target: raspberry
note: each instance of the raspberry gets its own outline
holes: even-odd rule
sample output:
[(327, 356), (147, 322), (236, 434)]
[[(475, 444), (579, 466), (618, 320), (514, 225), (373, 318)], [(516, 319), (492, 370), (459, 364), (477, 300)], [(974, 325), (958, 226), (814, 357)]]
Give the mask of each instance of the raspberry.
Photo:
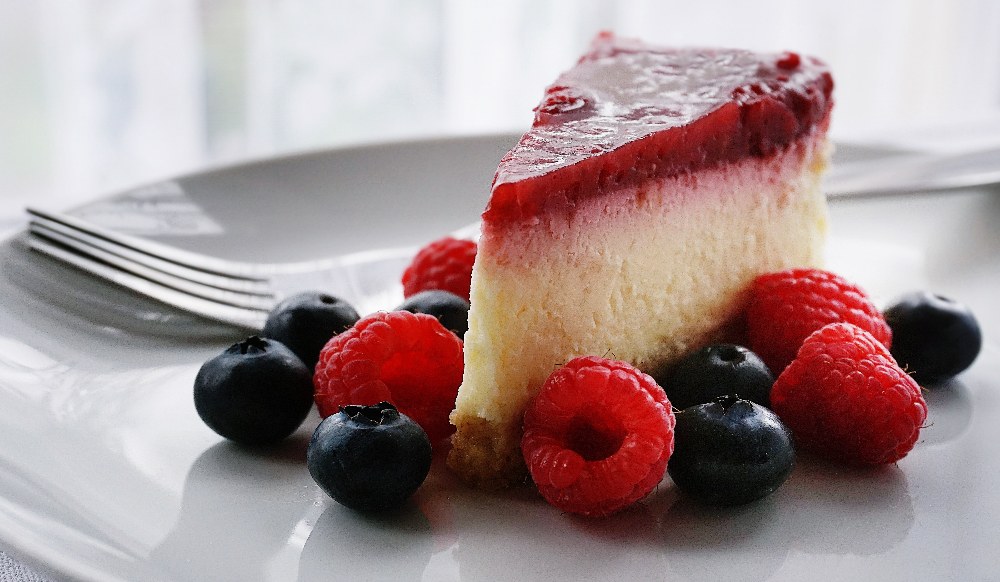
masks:
[(747, 325), (750, 348), (762, 358), (774, 374), (778, 375), (794, 359), (799, 348), (808, 335), (827, 324), (837, 322), (851, 323), (867, 331), (887, 347), (891, 345), (891, 331), (880, 312), (862, 289), (833, 273), (816, 269), (792, 269), (758, 276), (753, 282), (747, 316)]
[(589, 356), (576, 358), (551, 374), (536, 397), (529, 403), (524, 416), (524, 432), (521, 443), (525, 462), (538, 489), (548, 502), (564, 511), (590, 516), (604, 516), (615, 512), (646, 496), (662, 479), (673, 448), (674, 414), (664, 392), (650, 377), (626, 363)]
[(376, 313), (361, 319), (351, 328), (332, 338), (321, 351), (313, 379), (314, 397), (320, 413), (324, 418), (338, 412), (342, 405), (373, 405), (383, 401), (392, 402), (399, 411), (415, 420), (428, 434), (432, 442), (437, 442), (454, 431), (447, 418), (453, 408), (463, 371), (463, 345), (456, 335), (444, 328), (434, 316), (403, 311)]
[(822, 328), (807, 338), (795, 359), (778, 378), (771, 392), (772, 408), (792, 432), (798, 445), (825, 457), (850, 464), (873, 465), (893, 463), (904, 457), (914, 446), (927, 414), (927, 406), (915, 381), (900, 368), (884, 345), (866, 331), (850, 323), (833, 323)]
[(420, 250), (406, 269), (402, 277), (404, 297), (408, 297), (422, 291), (431, 290), (439, 290), (448, 291), (468, 301), (470, 296), (471, 276), (477, 249), (476, 242), (468, 240), (446, 237), (430, 243)]

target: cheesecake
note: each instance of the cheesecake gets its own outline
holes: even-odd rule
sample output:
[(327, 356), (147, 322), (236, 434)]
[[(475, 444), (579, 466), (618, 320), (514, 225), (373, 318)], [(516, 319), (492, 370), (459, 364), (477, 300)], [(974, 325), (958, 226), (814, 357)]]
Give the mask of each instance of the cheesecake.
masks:
[(497, 488), (523, 482), (527, 476), (519, 448), (523, 410), (549, 375), (576, 355), (597, 355), (626, 361), (657, 376), (690, 351), (737, 335), (751, 280), (759, 274), (797, 266), (821, 266), (827, 219), (826, 201), (819, 184), (830, 153), (826, 137), (832, 105), (833, 79), (823, 62), (791, 52), (768, 54), (732, 49), (659, 47), (601, 32), (585, 55), (546, 90), (530, 129), (499, 163), (482, 221), (482, 231), (472, 277), (464, 373), (451, 420), (456, 429), (447, 463), (465, 480), (476, 487)]

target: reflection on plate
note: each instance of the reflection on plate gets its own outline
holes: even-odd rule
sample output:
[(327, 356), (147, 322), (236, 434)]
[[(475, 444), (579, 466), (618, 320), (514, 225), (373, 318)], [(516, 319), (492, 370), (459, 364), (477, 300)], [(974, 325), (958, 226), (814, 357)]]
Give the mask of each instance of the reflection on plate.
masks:
[[(1000, 521), (1000, 439), (997, 340), (1000, 313), (993, 296), (1000, 280), (1000, 196), (984, 189), (953, 193), (834, 203), (829, 266), (866, 287), (881, 302), (912, 288), (929, 288), (970, 303), (986, 332), (985, 349), (975, 366), (955, 381), (927, 392), (931, 417), (914, 452), (897, 465), (873, 471), (846, 469), (803, 458), (786, 485), (764, 502), (735, 509), (709, 509), (688, 501), (666, 479), (652, 496), (618, 516), (594, 522), (561, 514), (527, 489), (489, 495), (463, 488), (437, 459), (428, 481), (401, 513), (363, 516), (335, 504), (312, 483), (304, 466), (305, 443), (319, 419), (313, 414), (291, 440), (266, 450), (250, 450), (223, 441), (199, 422), (190, 391), (199, 364), (233, 341), (232, 331), (136, 297), (27, 252), (18, 236), (0, 245), (0, 528), (4, 546), (50, 571), (84, 579), (153, 581), (386, 579), (461, 580), (568, 580), (593, 579), (748, 580), (981, 580), (996, 576)], [(151, 221), (145, 234), (233, 258), (281, 261), (365, 248), (416, 245), (468, 223), (481, 211), (492, 170), (511, 136), (393, 144), (296, 156), (178, 180), (177, 190), (153, 192), (159, 204), (183, 191), (185, 216), (202, 216), (173, 232)], [(106, 214), (128, 195), (92, 204), (91, 217)]]

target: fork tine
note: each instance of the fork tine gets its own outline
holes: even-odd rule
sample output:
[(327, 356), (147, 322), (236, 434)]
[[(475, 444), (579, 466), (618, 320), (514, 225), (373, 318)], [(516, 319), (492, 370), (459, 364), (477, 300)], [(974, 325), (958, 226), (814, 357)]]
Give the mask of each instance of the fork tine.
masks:
[[(171, 289), (176, 292), (183, 293), (220, 304), (240, 308), (267, 311), (275, 304), (275, 295), (250, 294), (214, 287), (172, 275), (133, 261), (82, 241), (48, 229), (42, 225), (35, 224), (30, 230), (29, 242), (36, 242), (40, 239), (45, 239), (48, 243), (41, 249), (42, 245), (32, 245), (36, 250), (50, 250), (53, 243), (75, 255), (83, 255), (99, 262), (106, 268), (117, 269), (139, 278)], [(103, 278), (118, 282), (118, 279), (104, 276), (102, 271)], [(53, 252), (47, 252), (51, 256), (55, 256)]]
[(137, 264), (171, 275), (216, 288), (257, 295), (270, 296), (275, 295), (265, 279), (253, 279), (217, 274), (195, 269), (146, 254), (86, 233), (44, 218), (36, 218), (29, 221), (29, 231), (54, 240), (60, 234), (58, 241), (74, 248), (77, 244), (66, 241), (64, 236), (89, 246), (97, 248)]
[(29, 236), (27, 242), (30, 248), (103, 279), (187, 312), (245, 329), (259, 331), (263, 326), (267, 316), (267, 311), (243, 308), (217, 302), (192, 295), (102, 263), (88, 256), (79, 254), (37, 236)]
[(34, 217), (61, 224), (66, 227), (104, 240), (116, 245), (192, 269), (225, 276), (248, 279), (261, 279), (266, 277), (268, 273), (267, 269), (255, 264), (230, 261), (189, 251), (140, 237), (132, 236), (111, 230), (73, 216), (60, 213), (47, 211), (32, 207), (27, 207), (26, 212)]
[[(31, 249), (137, 293), (204, 317), (244, 328), (260, 330), (276, 300), (290, 293), (311, 288), (338, 289), (341, 294), (354, 297), (373, 308), (384, 308), (388, 301), (396, 299), (394, 289), (370, 289), (355, 267), (372, 262), (383, 264), (389, 254), (393, 263), (412, 257), (413, 249), (401, 248), (362, 252), (292, 263), (272, 264), (240, 263), (194, 253), (142, 238), (118, 233), (72, 216), (28, 208), (31, 218), (26, 241)], [(480, 223), (474, 223), (451, 233), (456, 237), (477, 239)]]

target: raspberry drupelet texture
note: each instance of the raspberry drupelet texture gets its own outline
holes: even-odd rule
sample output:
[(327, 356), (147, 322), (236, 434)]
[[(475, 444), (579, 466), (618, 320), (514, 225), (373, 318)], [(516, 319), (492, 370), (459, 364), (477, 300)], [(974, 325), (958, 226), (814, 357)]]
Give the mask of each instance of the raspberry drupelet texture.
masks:
[(321, 351), (313, 379), (315, 398), (320, 414), (324, 417), (337, 413), (342, 405), (371, 405), (384, 401), (390, 402), (425, 429), (433, 444), (450, 435), (453, 429), (448, 420), (462, 378), (463, 364), (462, 342), (433, 316), (402, 311), (376, 313), (361, 319), (353, 327), (331, 339)]
[(525, 462), (539, 491), (548, 502), (561, 510), (587, 516), (602, 516), (617, 512), (647, 495), (663, 478), (668, 460), (673, 450), (673, 431), (675, 420), (670, 404), (663, 391), (652, 378), (626, 363), (588, 356), (575, 358), (552, 374), (526, 409), (521, 444)]
[(894, 463), (908, 454), (916, 442), (927, 415), (927, 406), (916, 382), (899, 367), (884, 345), (865, 330), (849, 323), (833, 323), (807, 337), (795, 359), (778, 378), (771, 392), (772, 408), (792, 432), (798, 445), (821, 456), (849, 464), (876, 465)]
[(817, 269), (798, 268), (758, 276), (753, 282), (747, 314), (747, 326), (750, 348), (763, 359), (776, 376), (794, 359), (803, 341), (812, 333), (827, 324), (837, 322), (847, 322), (862, 328), (887, 347), (891, 345), (892, 334), (881, 313), (862, 289), (834, 273)]
[(402, 279), (404, 297), (409, 297), (422, 291), (433, 290), (441, 290), (451, 292), (469, 302), (472, 270), (477, 250), (477, 243), (469, 240), (446, 237), (427, 244), (419, 251), (404, 272)]

